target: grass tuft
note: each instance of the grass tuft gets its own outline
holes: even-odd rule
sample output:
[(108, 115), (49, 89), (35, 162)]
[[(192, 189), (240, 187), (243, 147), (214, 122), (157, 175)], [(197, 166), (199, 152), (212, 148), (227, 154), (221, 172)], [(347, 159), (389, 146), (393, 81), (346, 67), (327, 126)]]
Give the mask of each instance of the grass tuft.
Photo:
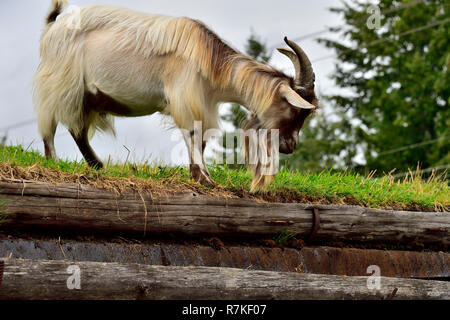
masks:
[(184, 167), (173, 167), (153, 166), (147, 163), (141, 164), (111, 164), (109, 160), (104, 169), (98, 171), (90, 168), (82, 161), (59, 160), (59, 161), (48, 160), (37, 151), (28, 151), (19, 146), (0, 147), (0, 179), (17, 179), (53, 182), (71, 182), (89, 184), (104, 188), (110, 187), (121, 190), (128, 188), (134, 188), (139, 190), (160, 191), (171, 193), (182, 191), (194, 191), (205, 194), (230, 197), (246, 197), (274, 202), (295, 202), (333, 204), (347, 204), (378, 208), (404, 210), (448, 211), (450, 204), (450, 189), (448, 183), (440, 176), (433, 175), (424, 181), (420, 173), (412, 173), (400, 180), (390, 176), (375, 179), (372, 174), (366, 177), (350, 172), (340, 172), (324, 171), (318, 174), (286, 170), (281, 170), (265, 193), (251, 194), (250, 189), (252, 174), (246, 170), (235, 170), (218, 166), (210, 166), (211, 177), (217, 182), (217, 187), (213, 189), (206, 188), (192, 181), (189, 176), (189, 170)]
[(278, 244), (283, 246), (287, 244), (289, 241), (290, 240), (298, 235), (298, 232), (295, 232), (289, 229), (285, 229), (278, 235), (273, 238), (274, 241)]
[(9, 213), (4, 211), (3, 210), (4, 207), (6, 203), (6, 200), (4, 199), (0, 199), (0, 226), (3, 223), (7, 222), (8, 220)]

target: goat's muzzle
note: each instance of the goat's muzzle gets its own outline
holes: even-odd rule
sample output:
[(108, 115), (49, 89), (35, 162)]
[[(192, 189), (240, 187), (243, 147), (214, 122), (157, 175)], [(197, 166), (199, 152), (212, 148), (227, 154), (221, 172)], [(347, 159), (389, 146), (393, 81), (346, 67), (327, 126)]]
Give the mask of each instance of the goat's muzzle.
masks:
[(279, 152), (285, 154), (292, 154), (295, 150), (297, 146), (297, 140), (295, 139), (285, 139), (281, 138), (280, 140), (279, 147)]

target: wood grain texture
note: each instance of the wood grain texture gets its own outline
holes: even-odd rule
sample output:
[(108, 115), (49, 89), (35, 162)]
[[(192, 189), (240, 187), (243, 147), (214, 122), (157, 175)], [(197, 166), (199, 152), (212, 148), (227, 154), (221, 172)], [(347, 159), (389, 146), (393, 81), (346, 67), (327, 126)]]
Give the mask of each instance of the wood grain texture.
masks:
[(321, 246), (304, 247), (300, 250), (292, 248), (275, 248), (241, 245), (242, 246), (228, 245), (214, 248), (196, 243), (166, 243), (159, 241), (155, 243), (141, 243), (81, 242), (64, 239), (44, 240), (0, 239), (0, 257), (9, 257), (19, 259), (84, 261), (101, 262), (135, 263), (150, 265), (183, 266), (223, 267), (281, 272), (298, 272), (312, 274), (326, 274), (346, 276), (368, 276), (367, 268), (372, 265), (378, 265), (382, 275), (388, 277), (417, 278), (450, 278), (450, 254), (442, 252), (417, 252), (394, 250), (381, 250), (346, 248), (320, 247)]
[(304, 238), (310, 236), (313, 225), (313, 210), (318, 207), (320, 216), (320, 227), (313, 240), (379, 243), (403, 243), (413, 241), (425, 244), (449, 245), (450, 215), (445, 212), (410, 212), (378, 210), (354, 206), (309, 205), (294, 203), (262, 203), (250, 199), (228, 198), (219, 198), (189, 193), (170, 195), (161, 195), (132, 192), (120, 194), (83, 185), (73, 184), (54, 185), (46, 183), (26, 182), (20, 183), (0, 182), (0, 196), (7, 200), (4, 210), (9, 213), (9, 221), (1, 227), (48, 229), (62, 231), (68, 230), (130, 234), (159, 234), (166, 233), (231, 237), (271, 237), (278, 234), (287, 228)]
[[(236, 300), (253, 299), (386, 299), (396, 290), (395, 299), (450, 299), (450, 282), (390, 278), (380, 277), (380, 289), (367, 289), (368, 277), (350, 277), (246, 270), (226, 268), (200, 267), (173, 267), (110, 263), (30, 260), (6, 259), (3, 282), (0, 288), (0, 299), (152, 299), (156, 300), (175, 299), (187, 300), (204, 299), (232, 299)], [(79, 269), (79, 289), (68, 289), (67, 281), (73, 274), (68, 267), (74, 265)]]

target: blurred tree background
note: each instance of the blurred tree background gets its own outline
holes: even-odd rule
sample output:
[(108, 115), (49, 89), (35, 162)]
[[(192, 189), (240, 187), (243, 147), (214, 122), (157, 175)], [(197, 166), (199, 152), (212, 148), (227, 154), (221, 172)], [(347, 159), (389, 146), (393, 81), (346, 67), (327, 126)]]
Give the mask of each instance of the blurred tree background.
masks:
[[(338, 58), (332, 78), (340, 88), (348, 89), (351, 93), (346, 95), (340, 94), (325, 98), (339, 114), (345, 114), (339, 129), (344, 131), (349, 143), (342, 146), (345, 155), (354, 155), (356, 145), (363, 152), (366, 163), (362, 169), (376, 170), (380, 173), (386, 173), (395, 168), (397, 172), (404, 172), (419, 165), (423, 168), (443, 166), (450, 163), (450, 88), (449, 84), (450, 52), (450, 1), (441, 0), (415, 1), (404, 1), (382, 0), (378, 1), (380, 20), (379, 28), (373, 28), (373, 21), (369, 13), (375, 13), (370, 4), (354, 0), (344, 2), (341, 7), (330, 9), (335, 13), (343, 15), (347, 25), (329, 30), (342, 35), (342, 41), (318, 40), (323, 44), (335, 50)], [(347, 156), (342, 161), (349, 167), (357, 167), (353, 159)]]
[[(320, 43), (334, 50), (337, 56), (334, 72), (330, 75), (342, 93), (320, 97), (322, 109), (305, 123), (299, 137), (299, 145), (292, 156), (283, 156), (281, 165), (289, 168), (315, 172), (332, 169), (351, 169), (363, 173), (376, 169), (378, 174), (388, 173), (395, 169), (395, 173), (406, 172), (410, 169), (414, 170), (419, 164), (421, 168), (449, 167), (450, 161), (450, 12), (450, 1), (440, 0), (421, 0), (405, 1), (379, 0), (377, 7), (357, 0), (343, 1), (339, 7), (329, 9), (344, 16), (345, 25), (328, 29), (333, 33), (339, 34), (339, 41), (317, 39)], [(246, 53), (260, 62), (267, 63), (271, 55), (266, 45), (253, 33), (248, 40)], [(221, 118), (237, 129), (247, 115), (247, 111), (238, 105), (233, 105), (228, 113)], [(236, 153), (239, 147), (225, 151)], [(221, 140), (225, 146), (226, 133)]]

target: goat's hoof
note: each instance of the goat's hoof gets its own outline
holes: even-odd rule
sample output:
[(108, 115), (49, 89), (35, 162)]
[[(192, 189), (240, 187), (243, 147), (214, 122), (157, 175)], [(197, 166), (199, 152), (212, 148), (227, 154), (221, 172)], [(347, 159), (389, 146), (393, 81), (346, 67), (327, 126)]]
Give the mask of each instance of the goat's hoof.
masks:
[(214, 188), (216, 184), (215, 183), (209, 176), (201, 174), (200, 179), (197, 181), (204, 186), (211, 188)]
[(215, 183), (210, 177), (208, 172), (204, 170), (201, 169), (200, 166), (196, 165), (191, 165), (190, 168), (190, 173), (193, 180), (203, 185), (204, 186), (212, 188), (215, 187)]

